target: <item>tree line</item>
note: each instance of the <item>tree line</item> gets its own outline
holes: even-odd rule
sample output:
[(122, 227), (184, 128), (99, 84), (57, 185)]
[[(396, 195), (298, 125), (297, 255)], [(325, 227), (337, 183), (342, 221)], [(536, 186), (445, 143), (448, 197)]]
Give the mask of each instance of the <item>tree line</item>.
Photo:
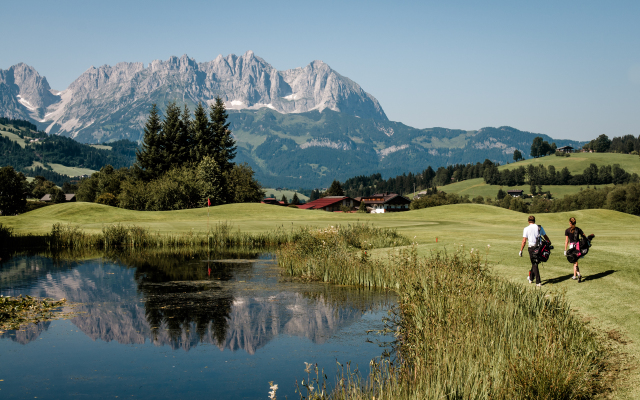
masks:
[(235, 164), (236, 145), (227, 122), (228, 117), (222, 100), (218, 97), (208, 110), (199, 102), (192, 117), (187, 105), (182, 109), (174, 102), (168, 104), (162, 118), (156, 105), (152, 106), (145, 126), (142, 144), (136, 155), (136, 161), (132, 167), (116, 169), (109, 164), (79, 184), (77, 195), (79, 201), (89, 201), (136, 210), (173, 210), (239, 202), (258, 202), (265, 196), (260, 185), (255, 179), (253, 170), (246, 164)]
[(601, 134), (595, 139), (584, 145), (583, 149), (596, 151), (597, 152), (607, 152), (629, 154), (636, 154), (640, 153), (640, 136), (636, 137), (632, 135), (626, 135), (619, 137), (615, 137), (611, 139), (605, 134)]
[(491, 166), (485, 170), (483, 178), (485, 183), (492, 185), (509, 186), (519, 186), (527, 184), (532, 185), (579, 185), (614, 184), (620, 184), (638, 181), (639, 177), (636, 173), (630, 174), (617, 164), (598, 167), (596, 163), (592, 163), (580, 174), (572, 175), (567, 167), (559, 171), (552, 165), (546, 167), (543, 165), (528, 165), (501, 171), (495, 166)]
[[(375, 193), (386, 192), (391, 192), (401, 194), (413, 193), (415, 191), (426, 190), (438, 186), (443, 186), (468, 179), (480, 178), (484, 176), (485, 171), (489, 168), (499, 166), (499, 164), (487, 159), (482, 163), (478, 162), (475, 164), (457, 164), (444, 167), (440, 167), (435, 171), (430, 165), (420, 173), (413, 174), (411, 172), (386, 179), (383, 179), (380, 173), (373, 174), (368, 176), (361, 175), (346, 180), (342, 185), (345, 195), (352, 197), (369, 196)], [(316, 196), (312, 193), (312, 197)]]

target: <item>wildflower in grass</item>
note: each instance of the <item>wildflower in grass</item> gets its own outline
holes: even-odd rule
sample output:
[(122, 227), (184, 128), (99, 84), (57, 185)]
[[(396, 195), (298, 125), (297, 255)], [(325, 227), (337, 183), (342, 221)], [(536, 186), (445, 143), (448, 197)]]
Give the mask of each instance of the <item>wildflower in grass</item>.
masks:
[(311, 367), (314, 365), (306, 362), (304, 362), (305, 366), (305, 372), (310, 373)]

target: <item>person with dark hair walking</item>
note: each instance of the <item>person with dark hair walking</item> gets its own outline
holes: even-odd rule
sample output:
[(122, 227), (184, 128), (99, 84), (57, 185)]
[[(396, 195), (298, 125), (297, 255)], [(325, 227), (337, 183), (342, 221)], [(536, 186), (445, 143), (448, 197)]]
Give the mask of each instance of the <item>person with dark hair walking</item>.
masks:
[(533, 283), (534, 279), (538, 288), (541, 286), (541, 281), (538, 264), (539, 262), (537, 258), (534, 254), (534, 250), (539, 243), (540, 236), (543, 236), (550, 246), (551, 242), (543, 228), (535, 223), (535, 217), (531, 215), (528, 218), (529, 225), (523, 229), (523, 237), (519, 256), (522, 257), (522, 253), (525, 245), (528, 243), (528, 250), (532, 266), (527, 279), (529, 283)]
[[(573, 249), (579, 246), (579, 241), (580, 235), (584, 236), (583, 232), (580, 228), (576, 227), (576, 219), (572, 217), (569, 219), (570, 227), (565, 230), (565, 248), (564, 255), (567, 256), (567, 248)], [(577, 260), (576, 258), (574, 265), (574, 273), (572, 279), (575, 280), (577, 279), (579, 284), (582, 280)]]

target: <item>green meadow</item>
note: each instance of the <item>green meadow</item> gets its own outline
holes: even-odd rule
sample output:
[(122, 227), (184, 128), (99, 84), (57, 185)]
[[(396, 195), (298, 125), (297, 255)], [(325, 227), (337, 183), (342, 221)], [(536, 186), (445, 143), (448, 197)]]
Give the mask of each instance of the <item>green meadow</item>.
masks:
[[(499, 170), (508, 170), (522, 166), (535, 165), (554, 166), (558, 172), (567, 167), (572, 174), (581, 174), (592, 162), (600, 166), (617, 164), (630, 174), (635, 173), (640, 175), (640, 157), (636, 155), (609, 153), (574, 153), (569, 157), (558, 157), (554, 155), (521, 161), (500, 166)], [(500, 187), (504, 190), (523, 190), (525, 194), (530, 192), (529, 185), (506, 187), (486, 184), (482, 178), (475, 178), (439, 187), (443, 191), (460, 195), (469, 195), (470, 200), (478, 196), (489, 197), (494, 200)], [(574, 194), (587, 186), (557, 185), (543, 185), (543, 191), (550, 191), (553, 197), (561, 198), (568, 194)]]
[[(378, 214), (347, 214), (305, 210), (259, 204), (234, 204), (207, 208), (161, 212), (138, 212), (90, 203), (68, 203), (45, 207), (19, 216), (1, 218), (0, 222), (14, 229), (17, 234), (42, 234), (50, 232), (52, 225), (57, 222), (76, 225), (87, 232), (99, 233), (106, 224), (118, 223), (135, 225), (147, 228), (152, 232), (180, 234), (192, 231), (202, 232), (220, 222), (231, 224), (235, 230), (252, 233), (266, 232), (279, 227), (294, 228), (301, 226), (325, 227), (359, 222), (369, 223), (375, 226), (394, 228), (416, 242), (419, 255), (428, 255), (435, 251), (452, 253), (460, 249), (465, 251), (478, 250), (487, 260), (493, 273), (533, 290), (534, 286), (527, 283), (527, 272), (530, 266), (528, 257), (518, 257), (523, 229), (527, 224), (527, 215), (492, 206), (470, 204), (450, 205), (400, 213)], [(621, 355), (617, 363), (621, 371), (620, 387), (612, 394), (612, 398), (633, 399), (640, 397), (640, 267), (637, 261), (640, 256), (640, 247), (636, 242), (640, 237), (640, 217), (606, 210), (584, 210), (574, 212), (538, 215), (537, 223), (543, 225), (555, 247), (550, 260), (541, 267), (543, 283), (541, 290), (550, 294), (564, 294), (577, 314), (602, 335), (612, 348)], [(578, 226), (587, 234), (595, 233), (592, 251), (579, 263), (584, 280), (581, 284), (572, 280), (572, 267), (562, 255), (564, 244), (564, 231), (568, 226), (568, 217), (576, 217)], [(386, 258), (391, 249), (376, 249), (371, 252), (374, 258)]]

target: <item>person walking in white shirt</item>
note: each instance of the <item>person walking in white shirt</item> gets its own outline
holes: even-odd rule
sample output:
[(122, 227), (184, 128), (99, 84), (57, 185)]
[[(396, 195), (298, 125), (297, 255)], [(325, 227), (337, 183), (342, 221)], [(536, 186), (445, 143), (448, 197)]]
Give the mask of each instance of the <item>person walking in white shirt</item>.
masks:
[(526, 243), (528, 243), (528, 249), (532, 266), (528, 278), (529, 283), (533, 283), (534, 279), (539, 288), (541, 285), (541, 281), (537, 258), (534, 256), (533, 251), (539, 242), (539, 237), (542, 235), (550, 245), (551, 243), (544, 229), (535, 224), (535, 216), (529, 216), (528, 219), (529, 225), (523, 229), (523, 237), (519, 256), (522, 257), (522, 252)]

